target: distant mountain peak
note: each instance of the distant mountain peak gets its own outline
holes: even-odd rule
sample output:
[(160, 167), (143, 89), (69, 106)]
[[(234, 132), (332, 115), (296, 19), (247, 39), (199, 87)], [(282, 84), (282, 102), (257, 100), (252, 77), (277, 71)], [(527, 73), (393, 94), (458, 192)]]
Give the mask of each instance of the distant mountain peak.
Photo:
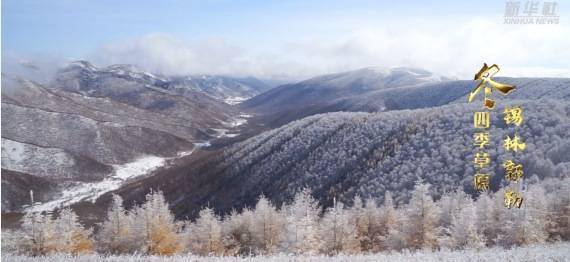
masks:
[[(64, 85), (75, 92), (91, 96), (95, 91), (100, 92), (102, 87), (109, 89), (108, 92), (120, 92), (107, 85), (116, 81), (128, 81), (139, 84), (139, 88), (153, 87), (156, 90), (164, 91), (183, 96), (193, 96), (198, 92), (206, 95), (211, 98), (230, 104), (235, 104), (250, 98), (271, 88), (268, 84), (255, 78), (241, 78), (228, 76), (201, 74), (182, 76), (165, 76), (148, 72), (134, 65), (128, 64), (115, 64), (102, 67), (97, 67), (85, 60), (79, 60), (70, 63), (59, 71), (56, 77), (56, 81), (60, 86)], [(133, 91), (134, 85), (127, 87)], [(102, 81), (107, 84), (101, 85)]]
[(128, 64), (115, 64), (104, 67), (98, 67), (87, 61), (83, 60), (79, 60), (71, 62), (64, 67), (58, 72), (63, 73), (73, 72), (78, 73), (88, 73), (89, 75), (93, 75), (102, 73), (107, 74), (111, 74), (122, 77), (128, 77), (134, 79), (142, 79), (149, 80), (152, 82), (164, 82), (168, 80), (164, 77), (158, 76), (152, 73), (143, 70), (134, 65)]
[(109, 73), (113, 73), (119, 75), (126, 75), (134, 78), (139, 77), (149, 77), (158, 80), (163, 81), (167, 81), (167, 79), (163, 77), (159, 76), (156, 75), (147, 71), (145, 71), (134, 65), (128, 64), (113, 64), (115, 65), (110, 65), (102, 69), (101, 71)]

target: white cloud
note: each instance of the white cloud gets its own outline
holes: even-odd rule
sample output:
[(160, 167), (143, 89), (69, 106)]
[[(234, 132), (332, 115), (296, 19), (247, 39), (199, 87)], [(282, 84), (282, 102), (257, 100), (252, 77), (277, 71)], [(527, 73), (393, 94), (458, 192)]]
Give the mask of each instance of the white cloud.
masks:
[[(371, 66), (391, 67), (404, 66), (423, 68), (437, 74), (464, 79), (471, 78), (483, 62), (501, 65), (501, 76), (526, 77), (570, 77), (570, 69), (567, 64), (570, 59), (570, 28), (567, 24), (553, 25), (504, 25), (499, 19), (479, 18), (445, 18), (424, 20), (414, 19), (385, 19), (370, 23), (364, 18), (354, 19), (291, 21), (288, 25), (290, 34), (279, 36), (283, 29), (276, 28), (274, 33), (267, 36), (270, 41), (254, 45), (247, 35), (240, 41), (241, 46), (234, 44), (236, 39), (212, 38), (189, 42), (171, 34), (157, 33), (107, 44), (84, 57), (100, 66), (120, 63), (136, 65), (146, 70), (171, 75), (200, 74), (218, 74), (290, 80), (298, 80), (321, 74), (337, 72)], [(30, 61), (34, 64), (54, 70), (54, 61), (60, 62), (66, 60), (49, 57), (28, 56), (24, 59), (15, 54), (3, 52), (3, 72), (19, 67), (32, 72), (32, 67), (23, 67), (21, 61)], [(331, 30), (324, 30), (325, 23)]]
[(397, 24), (362, 27), (346, 36), (337, 36), (327, 39), (316, 38), (291, 45), (291, 50), (301, 56), (306, 56), (315, 67), (333, 70), (355, 68), (370, 65), (376, 65), (388, 67), (401, 66), (411, 66), (423, 68), (444, 75), (461, 78), (469, 78), (479, 69), (483, 62), (499, 64), (503, 69), (500, 75), (519, 76), (561, 76), (570, 77), (570, 71), (566, 61), (570, 61), (570, 37), (570, 28), (562, 25), (534, 25), (527, 26), (498, 24), (487, 19), (480, 18), (451, 24), (442, 22), (416, 21), (408, 21)]
[(190, 43), (168, 34), (154, 34), (106, 45), (91, 56), (100, 64), (131, 63), (152, 71), (168, 74), (207, 74), (250, 75), (266, 78), (287, 78), (300, 79), (316, 75), (371, 66), (393, 67), (398, 66), (409, 66), (423, 68), (442, 75), (466, 79), (471, 77), (483, 62), (499, 64), (502, 69), (501, 76), (536, 76), (569, 77), (570, 71), (566, 64), (570, 59), (570, 37), (570, 28), (563, 25), (505, 25), (486, 18), (475, 18), (450, 24), (448, 19), (424, 21), (411, 19), (391, 23), (358, 25), (343, 25), (344, 31), (331, 35), (292, 36), (282, 39), (282, 44), (268, 51), (261, 51), (245, 46), (236, 46), (221, 38), (216, 38)]
[(18, 53), (3, 50), (2, 55), (2, 74), (13, 77), (20, 77), (41, 83), (45, 83), (49, 82), (56, 71), (60, 67), (66, 62), (66, 60), (58, 56), (38, 54), (29, 55), (25, 55)]
[(256, 54), (251, 50), (247, 50), (228, 43), (220, 38), (213, 38), (194, 43), (187, 43), (169, 34), (151, 34), (143, 37), (110, 44), (103, 47), (95, 53), (91, 55), (91, 59), (100, 65), (117, 64), (117, 63), (134, 64), (144, 69), (159, 73), (170, 75), (201, 74), (215, 74), (245, 76), (254, 76), (266, 78), (289, 78), (300, 74), (303, 69), (301, 65), (289, 63), (271, 54)]

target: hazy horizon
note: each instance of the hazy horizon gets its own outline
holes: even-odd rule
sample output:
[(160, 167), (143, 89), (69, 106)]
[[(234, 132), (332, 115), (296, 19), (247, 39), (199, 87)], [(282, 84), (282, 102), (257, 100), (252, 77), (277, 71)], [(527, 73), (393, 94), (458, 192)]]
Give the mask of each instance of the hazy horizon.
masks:
[(392, 1), (291, 1), (284, 2), (262, 1), (172, 1), (157, 3), (130, 1), (115, 2), (107, 1), (59, 1), (47, 2), (7, 0), (2, 3), (2, 72), (11, 72), (23, 62), (49, 70), (73, 60), (87, 60), (99, 66), (114, 64), (133, 64), (147, 71), (169, 75), (213, 74), (217, 75), (250, 76), (267, 79), (300, 80), (318, 75), (353, 70), (366, 67), (409, 67), (420, 68), (451, 78), (470, 79), (483, 62), (500, 64), (502, 71), (499, 75), (517, 77), (569, 77), (570, 71), (564, 63), (569, 60), (570, 32), (567, 7), (564, 2), (557, 3), (556, 13), (560, 16), (560, 25), (512, 25), (503, 23), (506, 1), (467, 2), (439, 1), (425, 5)]

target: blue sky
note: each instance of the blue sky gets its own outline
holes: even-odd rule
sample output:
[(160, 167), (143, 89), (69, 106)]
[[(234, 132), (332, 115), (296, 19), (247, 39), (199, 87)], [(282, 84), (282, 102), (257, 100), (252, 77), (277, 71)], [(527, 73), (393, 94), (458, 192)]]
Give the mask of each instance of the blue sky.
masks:
[[(488, 9), (501, 13), (503, 4), (498, 1), (488, 1), (487, 5), (475, 2), (456, 5), (457, 1), (434, 1), (435, 4), (423, 5), (413, 4), (402, 1), (240, 1), (221, 0), (205, 1), (113, 1), (105, 0), (101, 1), (71, 0), (62, 1), (4, 0), (2, 8), (2, 28), (3, 48), (23, 52), (51, 52), (75, 56), (80, 56), (108, 42), (159, 32), (170, 33), (189, 41), (207, 37), (223, 36), (240, 44), (257, 45), (270, 44), (312, 32), (297, 27), (293, 32), (283, 25), (294, 20), (305, 20), (322, 19), (326, 21), (331, 19), (378, 15), (377, 21), (386, 16), (394, 17), (419, 16), (429, 18), (438, 15), (446, 15), (450, 16), (481, 13)], [(320, 28), (319, 34), (326, 33), (327, 28)]]
[[(511, 74), (527, 74), (538, 71), (546, 75), (566, 75), (564, 58), (570, 57), (561, 47), (569, 43), (560, 35), (568, 32), (568, 3), (560, 1), (558, 11), (562, 24), (531, 26), (502, 24), (505, 5), (504, 1), (428, 1), (338, 1), (236, 1), (224, 0), (202, 1), (109, 1), (64, 0), (56, 1), (4, 0), (2, 4), (2, 46), (3, 60), (21, 57), (31, 61), (38, 57), (61, 58), (57, 60), (88, 59), (100, 65), (115, 63), (132, 63), (149, 70), (173, 74), (211, 73), (301, 78), (311, 75), (368, 66), (413, 66), (460, 78), (468, 75), (472, 67), (486, 59), (494, 59), (515, 69)], [(507, 37), (517, 44), (513, 48), (502, 41), (497, 49), (502, 53), (514, 51), (515, 58), (472, 45), (473, 39), (484, 39), (480, 34), (489, 30), (494, 37)], [(463, 67), (455, 60), (466, 53)], [(437, 54), (448, 49), (450, 54)], [(538, 31), (541, 38), (535, 38)], [(440, 62), (434, 56), (441, 56)]]

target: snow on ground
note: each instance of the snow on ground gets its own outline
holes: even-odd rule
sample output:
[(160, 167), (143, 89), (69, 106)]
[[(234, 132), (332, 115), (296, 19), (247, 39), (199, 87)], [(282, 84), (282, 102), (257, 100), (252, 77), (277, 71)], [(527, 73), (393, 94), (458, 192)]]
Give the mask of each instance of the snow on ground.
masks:
[(223, 138), (227, 137), (230, 138), (235, 137), (239, 135), (239, 133), (230, 133), (230, 130), (226, 129), (211, 129), (214, 130), (217, 134), (214, 136), (217, 138)]
[(44, 257), (34, 257), (18, 256), (7, 254), (2, 254), (2, 261), (29, 262), (40, 262), (71, 261), (94, 262), (104, 261), (111, 262), (123, 262), (146, 261), (151, 262), (166, 261), (170, 262), (197, 261), (227, 262), (234, 261), (276, 262), (295, 261), (353, 261), (357, 262), (380, 261), (416, 261), (421, 262), (464, 261), (535, 261), (539, 262), (546, 261), (570, 261), (570, 242), (556, 243), (558, 244), (515, 248), (511, 249), (493, 248), (483, 249), (479, 251), (475, 250), (449, 251), (439, 251), (401, 252), (385, 253), (370, 255), (305, 256), (282, 255), (270, 256), (242, 257), (201, 257), (189, 255), (179, 255), (168, 257), (135, 255), (129, 256), (111, 256), (89, 255), (78, 256), (64, 255), (55, 255)]
[[(105, 193), (118, 189), (126, 181), (133, 178), (145, 175), (157, 168), (165, 165), (167, 160), (175, 158), (168, 158), (153, 156), (144, 156), (132, 162), (121, 165), (115, 165), (114, 174), (99, 182), (87, 183), (78, 182), (78, 183), (64, 190), (58, 198), (48, 202), (35, 204), (31, 209), (33, 211), (50, 211), (56, 208), (68, 205), (82, 201), (95, 201), (97, 198)], [(181, 152), (176, 157), (182, 157), (191, 154), (193, 150), (185, 152)]]
[(247, 117), (249, 117), (249, 115), (242, 114), (237, 118), (233, 119), (230, 123), (225, 123), (227, 124), (231, 127), (237, 127), (246, 124), (248, 120), (247, 121)]
[[(105, 193), (118, 189), (126, 180), (145, 175), (157, 168), (165, 165), (166, 161), (173, 158), (168, 158), (153, 156), (145, 156), (126, 164), (114, 166), (115, 170), (113, 174), (101, 181), (92, 183), (85, 183), (79, 182), (63, 191), (57, 199), (43, 203), (37, 203), (30, 209), (33, 211), (50, 211), (60, 207), (65, 206), (82, 201), (95, 201), (97, 198)], [(230, 121), (224, 124), (230, 128), (234, 128), (247, 123), (247, 119), (252, 115), (242, 114)], [(227, 137), (231, 138), (239, 135), (239, 133), (230, 133), (230, 129), (212, 129), (217, 132), (216, 138), (220, 138)], [(212, 146), (210, 141), (193, 143), (198, 148), (202, 148)], [(191, 154), (194, 150), (186, 152), (180, 152), (176, 157), (182, 157)]]
[[(247, 123), (247, 118), (253, 117), (251, 116), (253, 115), (244, 114), (240, 114), (238, 117), (234, 118), (229, 122), (223, 122), (223, 125), (229, 128), (231, 128), (227, 129), (223, 128), (211, 129), (218, 133), (214, 136), (217, 138), (223, 138), (225, 137), (232, 138), (240, 135), (240, 133), (234, 133), (229, 129), (241, 126)], [(209, 142), (204, 142), (202, 143), (194, 143), (195, 145), (204, 147), (207, 143), (207, 146), (210, 146)]]
[(224, 102), (231, 105), (235, 105), (241, 103), (246, 100), (250, 98), (251, 97), (245, 97), (235, 96), (233, 97), (228, 97), (224, 99)]
[(212, 128), (216, 133), (215, 137), (217, 138), (221, 138), (226, 137), (226, 135), (229, 130), (227, 129)]
[[(246, 124), (248, 120), (247, 119), (251, 117), (252, 117), (252, 115), (246, 114), (240, 114), (238, 117), (234, 118), (229, 122), (223, 122), (223, 125), (229, 128), (230, 129), (223, 128), (213, 128), (212, 130), (216, 132), (215, 139), (216, 137), (216, 139), (228, 137), (226, 138), (232, 138), (240, 135), (240, 133), (238, 133), (232, 132), (236, 130), (229, 130), (240, 126)], [(211, 141), (205, 141), (201, 142), (195, 142), (194, 145), (199, 148), (203, 148), (210, 147), (211, 145)]]
[(203, 148), (212, 146), (211, 145), (211, 142), (210, 141), (206, 141), (204, 142), (197, 142), (193, 143), (194, 145), (195, 146), (199, 148)]

